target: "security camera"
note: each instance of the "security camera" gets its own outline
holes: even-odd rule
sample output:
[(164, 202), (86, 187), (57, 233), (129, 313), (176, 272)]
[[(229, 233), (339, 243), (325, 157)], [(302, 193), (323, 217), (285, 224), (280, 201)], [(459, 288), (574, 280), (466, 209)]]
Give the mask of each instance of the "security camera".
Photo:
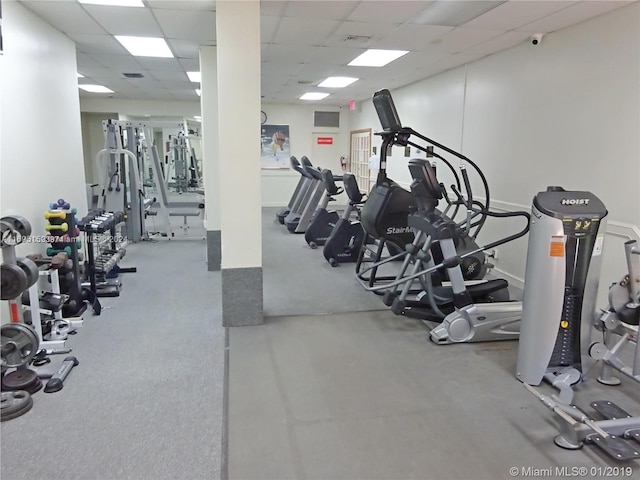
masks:
[(530, 38), (531, 44), (535, 46), (539, 45), (542, 41), (544, 34), (540, 33), (541, 34), (533, 34)]

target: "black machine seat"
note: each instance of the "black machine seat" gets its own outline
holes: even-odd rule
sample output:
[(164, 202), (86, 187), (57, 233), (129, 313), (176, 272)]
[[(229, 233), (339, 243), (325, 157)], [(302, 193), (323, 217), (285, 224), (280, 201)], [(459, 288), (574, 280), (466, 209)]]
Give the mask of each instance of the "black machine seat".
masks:
[(355, 175), (348, 173), (343, 176), (343, 182), (345, 191), (352, 205), (361, 204), (364, 200), (364, 195), (360, 190)]
[(631, 303), (629, 303), (615, 310), (616, 315), (619, 320), (624, 323), (628, 325), (639, 326), (640, 322), (640, 305)]
[(341, 194), (344, 190), (336, 185), (336, 181), (343, 181), (343, 176), (336, 176), (332, 174), (331, 170), (327, 169), (323, 169), (320, 173), (320, 177), (324, 184), (327, 194), (331, 196)]

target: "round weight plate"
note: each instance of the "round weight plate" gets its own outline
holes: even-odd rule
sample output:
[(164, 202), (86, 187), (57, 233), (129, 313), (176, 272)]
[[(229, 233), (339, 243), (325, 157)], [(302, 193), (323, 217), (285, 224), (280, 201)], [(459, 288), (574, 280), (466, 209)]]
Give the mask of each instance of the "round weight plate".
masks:
[(31, 226), (27, 219), (21, 216), (17, 215), (11, 215), (0, 218), (0, 220), (10, 223), (16, 231), (18, 231), (24, 238), (32, 234)]
[(25, 325), (17, 323), (11, 323), (0, 326), (1, 346), (1, 357), (5, 360), (7, 368), (18, 367), (29, 362), (34, 357), (38, 350), (39, 342), (35, 332), (29, 327)]
[(20, 243), (21, 239), (17, 238), (21, 235), (15, 230), (10, 222), (0, 221), (0, 229), (1, 233), (0, 246), (3, 247), (10, 246), (14, 246)]
[(27, 274), (28, 282), (28, 288), (35, 284), (39, 278), (39, 270), (37, 264), (32, 260), (28, 258), (18, 258), (16, 262), (19, 267)]
[(28, 288), (28, 278), (26, 273), (18, 265), (12, 264), (2, 264), (0, 268), (0, 284), (1, 291), (0, 296), (2, 300), (10, 300), (19, 296), (22, 292)]
[(20, 369), (22, 370), (17, 370), (5, 375), (2, 379), (2, 386), (3, 390), (17, 391), (18, 390), (28, 390), (36, 384), (38, 380), (39, 380), (35, 371), (27, 369)]
[(20, 391), (2, 392), (0, 402), (0, 420), (3, 421), (15, 418), (22, 415), (30, 410), (33, 404), (33, 400), (27, 391), (19, 390)]

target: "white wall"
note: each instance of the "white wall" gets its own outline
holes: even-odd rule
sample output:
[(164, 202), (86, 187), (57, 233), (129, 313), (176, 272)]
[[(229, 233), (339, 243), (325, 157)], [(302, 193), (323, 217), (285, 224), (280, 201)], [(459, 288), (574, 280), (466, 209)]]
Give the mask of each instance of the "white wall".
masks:
[[(45, 235), (45, 221), (43, 215), (52, 201), (63, 198), (77, 208), (79, 217), (87, 213), (87, 208), (78, 87), (76, 75), (76, 55), (74, 42), (44, 22), (17, 2), (3, 2), (3, 41), (4, 45), (3, 74), (0, 79), (3, 102), (0, 114), (2, 128), (0, 136), (1, 215), (18, 214), (28, 219), (35, 235)], [(48, 244), (21, 244), (17, 253), (22, 256), (35, 251), (44, 252)]]
[[(478, 163), (484, 171), (490, 185), (494, 208), (529, 210), (533, 195), (551, 185), (560, 185), (568, 189), (591, 191), (601, 198), (609, 210), (609, 232), (607, 236), (601, 285), (608, 285), (624, 273), (622, 245), (624, 235), (637, 238), (640, 233), (640, 145), (637, 138), (640, 127), (640, 5), (636, 3), (591, 20), (548, 35), (538, 47), (524, 44), (392, 92), (402, 122), (427, 136), (463, 153)], [(526, 238), (499, 248), (498, 268), (518, 279), (524, 279)], [(365, 102), (352, 114), (351, 129), (366, 128), (381, 129), (371, 102)], [(388, 175), (407, 186), (411, 178), (398, 148), (389, 162)], [(488, 242), (518, 228), (517, 222), (493, 220), (480, 239)], [(607, 290), (600, 288), (601, 298)]]
[[(291, 154), (299, 159), (303, 156), (308, 156), (313, 164), (321, 167), (331, 169), (336, 175), (341, 173), (340, 157), (316, 159), (312, 158), (313, 144), (313, 133), (320, 133), (333, 134), (336, 143), (343, 155), (349, 155), (349, 110), (336, 107), (327, 107), (320, 104), (305, 105), (263, 104), (262, 109), (267, 115), (267, 124), (284, 125), (289, 125), (290, 145)], [(262, 169), (262, 206), (285, 206), (294, 190), (300, 175), (292, 170), (276, 170)], [(316, 111), (340, 111), (340, 128), (314, 127), (314, 113)], [(342, 204), (346, 203), (346, 198), (339, 197), (337, 203)]]

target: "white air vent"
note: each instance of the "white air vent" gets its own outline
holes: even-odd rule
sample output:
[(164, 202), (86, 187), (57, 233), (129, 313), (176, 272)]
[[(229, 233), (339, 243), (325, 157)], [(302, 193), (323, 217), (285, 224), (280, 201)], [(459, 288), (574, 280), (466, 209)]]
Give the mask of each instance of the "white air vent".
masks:
[(324, 111), (314, 111), (314, 127), (330, 127), (339, 128), (340, 112)]
[(368, 42), (372, 38), (371, 36), (359, 35), (347, 35), (344, 39), (343, 41), (346, 42), (363, 43)]

